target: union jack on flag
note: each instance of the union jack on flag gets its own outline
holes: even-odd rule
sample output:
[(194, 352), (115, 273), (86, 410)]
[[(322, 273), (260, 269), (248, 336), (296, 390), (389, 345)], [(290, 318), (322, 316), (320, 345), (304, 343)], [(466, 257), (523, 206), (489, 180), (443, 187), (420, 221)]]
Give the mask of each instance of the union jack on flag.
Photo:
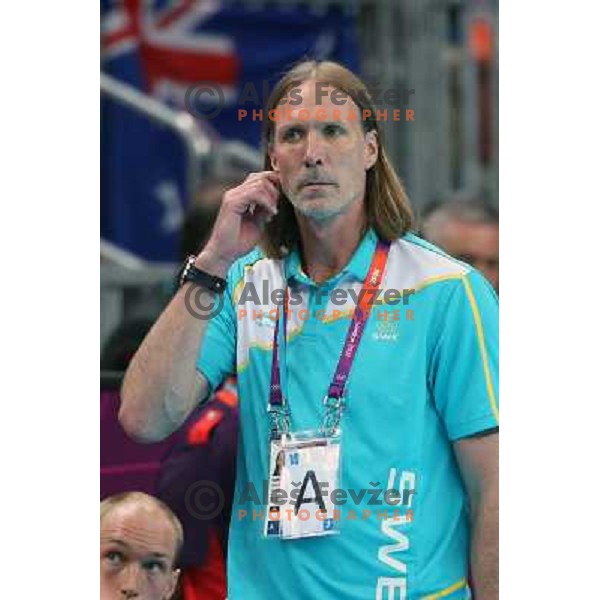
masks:
[(233, 101), (240, 74), (240, 66), (233, 37), (225, 34), (202, 31), (202, 25), (221, 10), (221, 2), (214, 0), (178, 0), (163, 6), (165, 2), (147, 2), (143, 0), (121, 0), (114, 3), (104, 14), (102, 21), (102, 56), (106, 62), (125, 53), (135, 52), (139, 59), (144, 90), (156, 97), (182, 106), (186, 90), (192, 85), (207, 82), (220, 85), (226, 99)]

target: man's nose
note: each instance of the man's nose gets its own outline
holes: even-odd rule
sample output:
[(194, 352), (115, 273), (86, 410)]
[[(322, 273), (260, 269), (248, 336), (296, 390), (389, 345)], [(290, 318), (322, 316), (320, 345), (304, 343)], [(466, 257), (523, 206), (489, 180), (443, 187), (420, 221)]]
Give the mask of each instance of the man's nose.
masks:
[(122, 579), (120, 587), (121, 589), (121, 597), (124, 599), (134, 599), (140, 597), (141, 591), (141, 569), (134, 564), (131, 564), (126, 567), (122, 573)]
[(306, 148), (304, 162), (305, 167), (309, 168), (311, 167), (323, 165), (324, 155), (324, 147), (320, 135), (315, 130), (310, 130), (306, 139)]

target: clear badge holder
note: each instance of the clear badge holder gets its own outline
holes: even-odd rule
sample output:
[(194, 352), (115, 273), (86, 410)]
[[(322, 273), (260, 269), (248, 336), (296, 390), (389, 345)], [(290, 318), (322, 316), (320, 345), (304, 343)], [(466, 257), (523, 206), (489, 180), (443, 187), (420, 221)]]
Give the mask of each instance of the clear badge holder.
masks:
[(265, 537), (285, 540), (339, 534), (341, 521), (339, 508), (334, 505), (331, 498), (332, 491), (341, 488), (341, 430), (337, 427), (328, 431), (324, 429), (291, 433), (284, 433), (277, 439), (272, 439), (270, 445), (269, 490), (269, 501), (264, 531)]

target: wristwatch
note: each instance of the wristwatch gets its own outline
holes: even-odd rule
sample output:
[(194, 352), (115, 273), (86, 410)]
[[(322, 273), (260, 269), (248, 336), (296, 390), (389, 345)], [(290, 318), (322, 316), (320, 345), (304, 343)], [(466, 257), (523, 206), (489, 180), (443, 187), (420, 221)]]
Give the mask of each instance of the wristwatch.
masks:
[(183, 264), (177, 276), (178, 287), (181, 287), (186, 282), (190, 281), (217, 294), (222, 294), (226, 288), (226, 280), (220, 277), (208, 273), (197, 268), (194, 264), (197, 257), (194, 255), (189, 255)]

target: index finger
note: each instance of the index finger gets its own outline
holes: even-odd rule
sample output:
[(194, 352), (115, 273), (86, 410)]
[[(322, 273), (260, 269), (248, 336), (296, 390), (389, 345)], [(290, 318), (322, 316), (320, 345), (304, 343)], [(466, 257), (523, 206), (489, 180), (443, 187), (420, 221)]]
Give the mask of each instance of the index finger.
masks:
[(275, 184), (279, 184), (280, 180), (278, 172), (271, 170), (264, 171), (251, 173), (250, 173), (248, 177), (249, 179), (264, 178), (268, 179), (270, 181)]

